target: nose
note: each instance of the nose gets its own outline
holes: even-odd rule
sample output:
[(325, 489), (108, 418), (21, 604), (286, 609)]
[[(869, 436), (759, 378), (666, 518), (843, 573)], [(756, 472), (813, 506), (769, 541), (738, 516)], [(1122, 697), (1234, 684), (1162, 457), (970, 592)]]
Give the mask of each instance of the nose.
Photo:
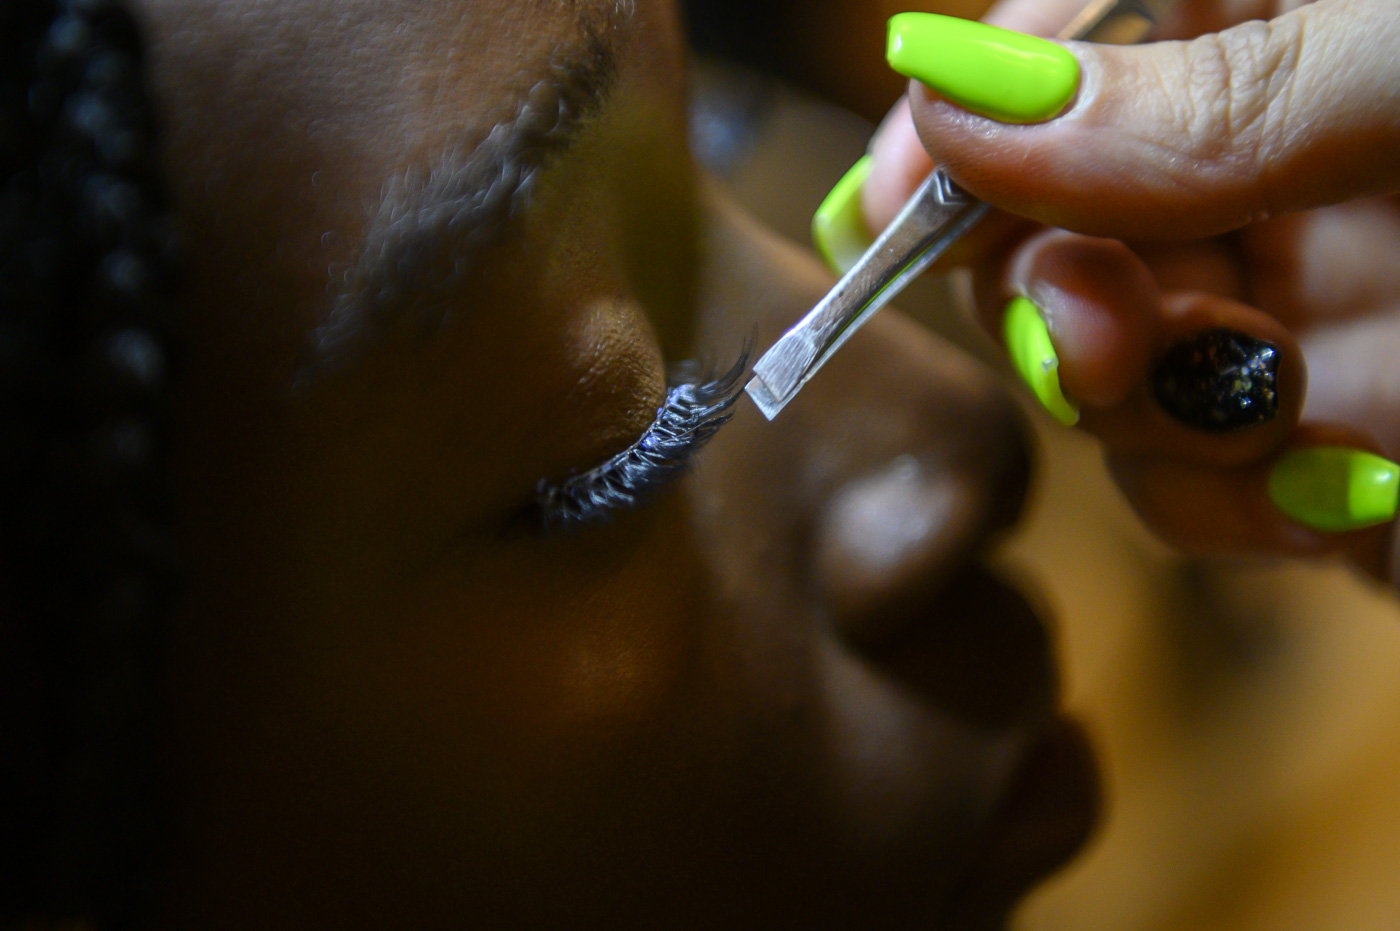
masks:
[(808, 438), (807, 461), (826, 473), (825, 481), (812, 483), (812, 546), (808, 561), (809, 583), (821, 599), (832, 634), (891, 678), (968, 721), (995, 728), (1037, 718), (1048, 712), (1057, 690), (1049, 632), (1022, 596), (978, 564), (989, 543), (1018, 519), (1026, 499), (1031, 459), (1027, 426), (1018, 408), (987, 371), (902, 316), (889, 314), (852, 339), (828, 368), (841, 364), (809, 402), (822, 419)]
[(825, 460), (831, 478), (816, 508), (811, 567), (812, 579), (840, 633), (856, 645), (875, 649), (902, 635), (910, 624), (926, 623), (933, 607), (995, 535), (1016, 521), (1025, 501), (1031, 458), (1024, 421), (1018, 409), (988, 373), (905, 318), (891, 313), (868, 326), (869, 337), (850, 341), (821, 398), (823, 427), (816, 435), (817, 456)]
[[(738, 572), (792, 580), (838, 636), (871, 657), (908, 645), (910, 634), (929, 631), (934, 617), (965, 616), (974, 628), (986, 616), (1030, 614), (996, 593), (983, 598), (974, 591), (987, 574), (967, 571), (991, 538), (1017, 520), (1024, 504), (1030, 470), (1029, 430), (1018, 408), (991, 374), (967, 355), (896, 312), (886, 309), (851, 338), (772, 423), (764, 420), (755, 407), (741, 399), (734, 421), (715, 441), (700, 472), (705, 514), (726, 515), (715, 530), (730, 533), (739, 525), (764, 528), (738, 550), (748, 555)], [(832, 282), (809, 256), (764, 233), (720, 199), (714, 233), (707, 241), (713, 276), (703, 301), (706, 338), (718, 342), (758, 320), (757, 346), (766, 347), (826, 292)], [(768, 594), (776, 602), (787, 587), (774, 585)]]
[(904, 453), (866, 474), (854, 476), (837, 492), (819, 523), (814, 552), (815, 576), (841, 632), (856, 644), (878, 646), (892, 638), (921, 605), (930, 602), (959, 564), (959, 555), (971, 549), (988, 530), (986, 497), (970, 486), (970, 475), (935, 468), (915, 454)]

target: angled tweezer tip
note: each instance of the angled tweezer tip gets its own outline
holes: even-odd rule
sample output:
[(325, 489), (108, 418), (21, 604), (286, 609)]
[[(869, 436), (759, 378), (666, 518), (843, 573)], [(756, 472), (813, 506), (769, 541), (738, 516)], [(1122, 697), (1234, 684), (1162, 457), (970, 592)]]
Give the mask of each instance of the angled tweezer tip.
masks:
[(767, 419), (771, 420), (793, 399), (804, 384), (821, 364), (821, 344), (813, 339), (814, 317), (828, 304), (829, 296), (805, 319), (786, 333), (760, 357), (753, 367), (753, 376), (744, 389)]
[(773, 420), (791, 398), (780, 398), (773, 392), (760, 376), (754, 376), (746, 385), (744, 390), (767, 420)]
[[(932, 172), (891, 223), (832, 290), (757, 361), (745, 391), (767, 419), (772, 420), (846, 340), (885, 303), (930, 266), (944, 250), (982, 218), (989, 208), (956, 185), (942, 168)], [(1087, 6), (1061, 33), (1059, 38), (1126, 43), (1139, 42), (1174, 3), (1170, 0), (1089, 0)]]
[(782, 336), (754, 365), (754, 377), (744, 389), (765, 416), (771, 421), (860, 326), (935, 260), (945, 249), (983, 216), (988, 209), (957, 187), (940, 168), (931, 174), (884, 232), (810, 312)]

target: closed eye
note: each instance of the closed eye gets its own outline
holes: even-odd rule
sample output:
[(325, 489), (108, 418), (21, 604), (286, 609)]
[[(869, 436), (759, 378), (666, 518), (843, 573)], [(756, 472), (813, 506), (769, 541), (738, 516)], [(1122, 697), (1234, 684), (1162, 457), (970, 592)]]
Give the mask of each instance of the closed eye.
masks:
[(746, 349), (731, 369), (710, 380), (684, 377), (689, 373), (684, 369), (678, 372), (657, 415), (636, 442), (601, 465), (553, 484), (543, 479), (536, 489), (535, 511), (541, 528), (577, 526), (607, 522), (620, 512), (637, 508), (651, 499), (668, 482), (686, 470), (696, 452), (730, 419), (742, 385), (742, 375), (747, 370), (748, 353)]

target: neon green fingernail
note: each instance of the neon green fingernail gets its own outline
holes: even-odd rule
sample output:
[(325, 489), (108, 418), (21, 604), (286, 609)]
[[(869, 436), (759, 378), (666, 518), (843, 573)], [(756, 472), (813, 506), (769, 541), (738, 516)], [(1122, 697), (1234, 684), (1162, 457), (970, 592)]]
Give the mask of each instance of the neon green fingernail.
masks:
[(861, 190), (870, 173), (872, 162), (871, 156), (867, 155), (856, 162), (828, 193), (812, 218), (811, 233), (815, 247), (829, 267), (838, 274), (845, 274), (874, 241), (863, 216), (861, 201)]
[(1044, 408), (1059, 422), (1066, 425), (1074, 425), (1079, 420), (1079, 410), (1063, 395), (1058, 375), (1059, 360), (1043, 317), (1037, 306), (1025, 297), (1017, 297), (1008, 304), (1003, 316), (1003, 334), (1005, 344), (1014, 367)]
[(1063, 47), (1047, 40), (964, 19), (925, 13), (904, 13), (889, 20), (887, 59), (894, 71), (919, 81), (966, 109), (995, 120), (1012, 123), (1038, 123), (1057, 116), (1074, 95), (1081, 73), (1076, 59)]
[(1331, 532), (1347, 531), (1387, 522), (1395, 517), (1400, 499), (1400, 465), (1368, 452), (1344, 447), (1322, 446), (1294, 450), (1282, 456), (1270, 471), (1267, 486), (1272, 502), (1284, 513), (1297, 522), (1313, 529)]

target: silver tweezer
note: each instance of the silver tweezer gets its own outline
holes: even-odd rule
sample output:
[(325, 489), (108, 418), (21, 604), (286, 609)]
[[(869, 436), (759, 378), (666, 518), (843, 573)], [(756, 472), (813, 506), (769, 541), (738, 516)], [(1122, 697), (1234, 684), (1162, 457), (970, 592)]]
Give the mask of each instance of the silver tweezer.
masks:
[[(941, 168), (927, 178), (888, 227), (835, 286), (801, 321), (791, 328), (758, 360), (745, 390), (766, 418), (773, 419), (858, 328), (923, 272), (955, 241), (979, 222), (991, 208), (960, 188)], [(1141, 41), (1162, 17), (1170, 0), (1092, 0), (1057, 37), (1126, 45)]]

